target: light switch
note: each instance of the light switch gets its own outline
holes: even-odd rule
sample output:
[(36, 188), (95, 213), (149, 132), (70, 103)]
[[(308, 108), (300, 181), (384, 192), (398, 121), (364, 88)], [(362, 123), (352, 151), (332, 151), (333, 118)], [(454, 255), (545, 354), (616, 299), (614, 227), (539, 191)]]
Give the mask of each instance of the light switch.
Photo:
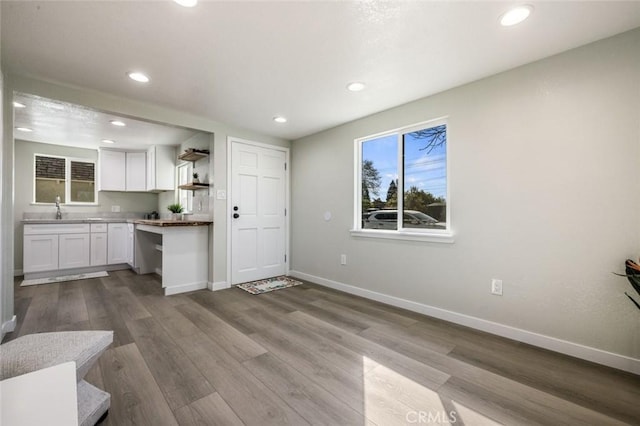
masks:
[(217, 199), (221, 200), (225, 200), (226, 198), (226, 191), (224, 190), (217, 190)]

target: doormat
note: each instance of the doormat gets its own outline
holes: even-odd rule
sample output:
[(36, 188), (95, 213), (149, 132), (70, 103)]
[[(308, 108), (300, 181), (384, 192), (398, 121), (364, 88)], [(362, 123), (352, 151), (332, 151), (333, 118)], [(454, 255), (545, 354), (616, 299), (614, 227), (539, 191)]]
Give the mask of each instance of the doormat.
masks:
[(273, 291), (294, 286), (300, 285), (303, 283), (285, 276), (280, 276), (272, 278), (245, 283), (235, 286), (254, 295)]
[(86, 279), (92, 278), (105, 277), (109, 274), (105, 271), (100, 271), (98, 272), (94, 272), (81, 274), (77, 274), (61, 276), (45, 278), (34, 279), (24, 280), (19, 286), (27, 286), (45, 284), (50, 284), (54, 283), (70, 281)]

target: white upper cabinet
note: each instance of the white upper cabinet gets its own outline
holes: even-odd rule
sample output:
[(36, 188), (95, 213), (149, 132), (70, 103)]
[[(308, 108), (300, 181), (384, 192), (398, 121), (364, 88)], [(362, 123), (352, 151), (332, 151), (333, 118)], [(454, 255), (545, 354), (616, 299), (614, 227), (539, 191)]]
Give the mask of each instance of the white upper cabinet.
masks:
[(175, 147), (171, 146), (153, 146), (147, 150), (147, 191), (170, 191), (175, 189)]
[(137, 192), (146, 191), (147, 186), (146, 181), (147, 174), (146, 170), (147, 164), (145, 152), (132, 152), (105, 150), (101, 149), (99, 155), (100, 180), (99, 185), (99, 190), (104, 191), (130, 191)]
[(100, 171), (99, 190), (104, 191), (126, 191), (126, 182), (125, 178), (126, 172), (126, 153), (121, 151), (100, 150), (99, 155), (99, 167)]
[(126, 152), (126, 191), (146, 191), (146, 152)]

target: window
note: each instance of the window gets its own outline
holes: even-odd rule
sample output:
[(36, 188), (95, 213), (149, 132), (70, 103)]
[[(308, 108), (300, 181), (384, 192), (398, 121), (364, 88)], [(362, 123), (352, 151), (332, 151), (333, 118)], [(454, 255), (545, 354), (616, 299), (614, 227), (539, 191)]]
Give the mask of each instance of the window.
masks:
[[(178, 185), (186, 185), (191, 183), (192, 171), (192, 163), (185, 163), (177, 166), (178, 174)], [(184, 208), (185, 212), (192, 212), (193, 194), (193, 190), (187, 190), (179, 189), (179, 197), (178, 201)]]
[(362, 236), (381, 236), (387, 238), (401, 237), (405, 235), (422, 238), (427, 236), (450, 237), (450, 221), (447, 166), (447, 122), (443, 119), (439, 119), (369, 137), (356, 139), (357, 168), (356, 175), (356, 212), (354, 232)]
[(68, 204), (95, 204), (97, 201), (95, 179), (95, 160), (81, 159), (35, 154), (34, 181), (34, 203), (55, 203), (56, 196), (60, 197), (61, 203)]

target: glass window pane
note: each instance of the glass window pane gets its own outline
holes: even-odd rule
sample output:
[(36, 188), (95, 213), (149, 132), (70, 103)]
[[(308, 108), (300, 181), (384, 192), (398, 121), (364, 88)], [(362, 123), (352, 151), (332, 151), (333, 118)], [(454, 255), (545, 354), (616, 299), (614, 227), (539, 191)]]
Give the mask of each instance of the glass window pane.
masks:
[[(395, 210), (397, 206), (398, 152), (397, 135), (390, 135), (368, 140), (362, 143), (362, 162), (361, 166), (362, 178), (361, 210), (362, 214), (362, 227), (374, 229), (397, 229), (397, 214)], [(373, 214), (374, 212), (385, 209), (394, 211), (393, 213)]]
[[(178, 166), (178, 185), (185, 185), (191, 183), (192, 171), (192, 163), (186, 163)], [(184, 190), (180, 189), (179, 192), (178, 201), (184, 208), (185, 212), (192, 212), (192, 206), (193, 192), (190, 190)]]
[(61, 202), (66, 203), (65, 190), (65, 182), (66, 170), (65, 159), (61, 158), (42, 156), (35, 156), (35, 202), (42, 203), (55, 203), (56, 196), (60, 196)]
[(95, 202), (95, 164), (87, 162), (71, 161), (70, 166), (71, 177), (70, 178), (70, 202), (82, 202), (91, 203)]
[(443, 125), (427, 128), (409, 133), (403, 135), (403, 179), (404, 183), (403, 194), (404, 213), (410, 215), (410, 220), (405, 216), (404, 227), (438, 229), (445, 229), (447, 221), (446, 213), (447, 173), (446, 125)]

